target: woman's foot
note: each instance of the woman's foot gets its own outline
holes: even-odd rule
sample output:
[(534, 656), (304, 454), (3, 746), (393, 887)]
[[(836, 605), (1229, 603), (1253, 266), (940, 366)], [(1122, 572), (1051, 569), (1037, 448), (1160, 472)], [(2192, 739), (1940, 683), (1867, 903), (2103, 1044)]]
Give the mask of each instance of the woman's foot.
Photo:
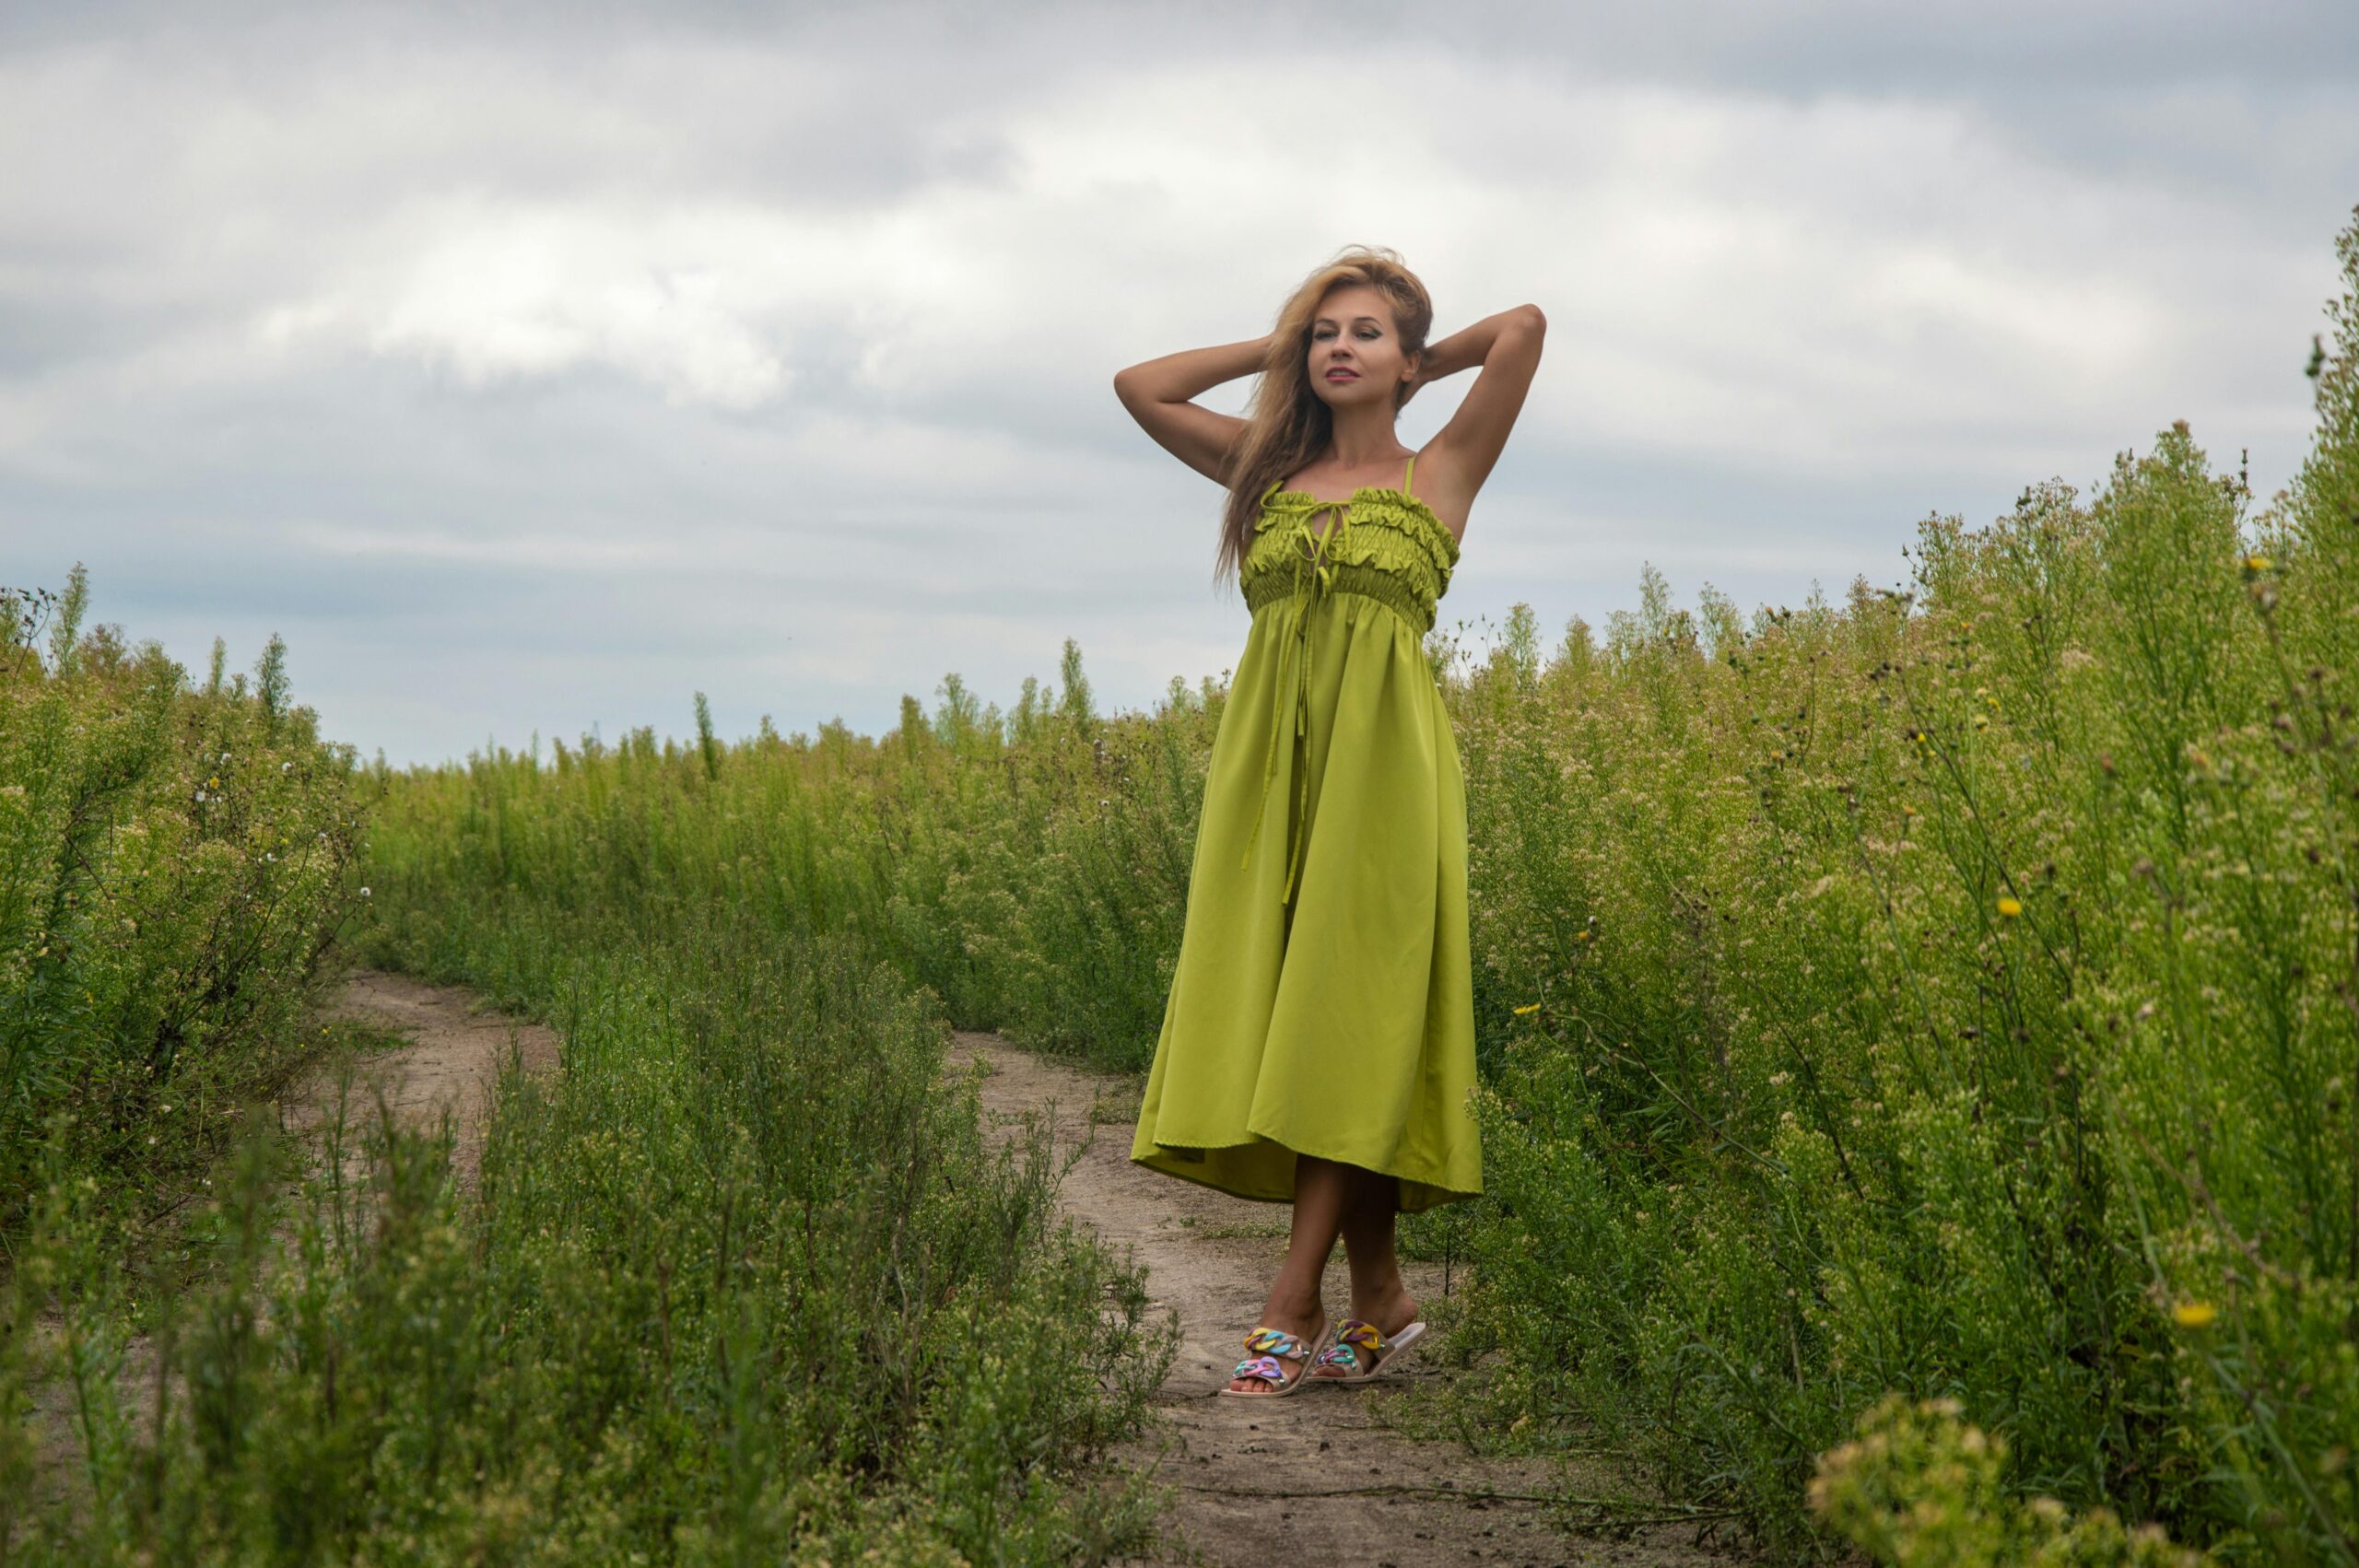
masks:
[[(1356, 1295), (1352, 1304), (1350, 1316), (1374, 1325), (1387, 1341), (1419, 1318), (1419, 1306), (1398, 1278), (1388, 1293), (1364, 1299)], [(1323, 1379), (1338, 1379), (1352, 1375), (1352, 1369), (1330, 1363), (1314, 1366), (1309, 1375)], [(1357, 1370), (1366, 1372), (1365, 1363)]]
[[(1306, 1311), (1298, 1309), (1266, 1311), (1256, 1327), (1265, 1327), (1294, 1334), (1314, 1350), (1325, 1326), (1323, 1310), (1316, 1301)], [(1275, 1393), (1279, 1386), (1259, 1377), (1233, 1378), (1226, 1387), (1235, 1392), (1265, 1396)], [(1291, 1385), (1305, 1359), (1301, 1354), (1273, 1357)]]

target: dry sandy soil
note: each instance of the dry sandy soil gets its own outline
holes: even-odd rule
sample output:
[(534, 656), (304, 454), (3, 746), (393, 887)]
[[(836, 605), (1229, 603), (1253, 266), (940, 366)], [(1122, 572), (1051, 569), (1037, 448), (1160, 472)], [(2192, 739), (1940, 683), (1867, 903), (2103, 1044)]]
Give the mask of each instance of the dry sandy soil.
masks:
[[(1731, 1564), (1739, 1558), (1695, 1544), (1695, 1525), (1641, 1527), (1622, 1538), (1559, 1531), (1535, 1498), (1617, 1492), (1611, 1475), (1530, 1459), (1483, 1458), (1455, 1442), (1417, 1442), (1382, 1425), (1384, 1405), (1445, 1375), (1410, 1349), (1386, 1377), (1361, 1387), (1307, 1387), (1281, 1399), (1219, 1398), (1286, 1246), (1283, 1237), (1264, 1233), (1289, 1215), (1286, 1208), (1240, 1199), (1131, 1164), (1129, 1119), (1092, 1125), (1092, 1105), (1125, 1083), (1024, 1052), (995, 1035), (960, 1032), (951, 1052), (951, 1071), (989, 1064), (978, 1086), (986, 1117), (1014, 1137), (1026, 1115), (1049, 1109), (1062, 1153), (1086, 1144), (1061, 1186), (1061, 1206), (1145, 1267), (1156, 1312), (1179, 1318), (1181, 1347), (1157, 1398), (1165, 1428), (1119, 1456), (1180, 1489), (1169, 1526), (1172, 1563), (1333, 1563), (1421, 1568), (1440, 1564)], [(1409, 1290), (1423, 1305), (1444, 1297), (1438, 1266), (1403, 1262)], [(1331, 1316), (1348, 1306), (1348, 1278), (1339, 1249), (1322, 1286)]]

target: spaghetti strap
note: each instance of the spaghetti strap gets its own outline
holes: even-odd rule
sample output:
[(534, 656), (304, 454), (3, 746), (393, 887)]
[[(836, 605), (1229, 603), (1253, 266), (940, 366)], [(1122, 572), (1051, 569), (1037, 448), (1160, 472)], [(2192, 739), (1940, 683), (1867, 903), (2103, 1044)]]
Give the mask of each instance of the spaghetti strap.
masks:
[(1415, 453), (1413, 452), (1407, 460), (1402, 489), (1404, 495), (1410, 494), (1411, 475), (1413, 472)]

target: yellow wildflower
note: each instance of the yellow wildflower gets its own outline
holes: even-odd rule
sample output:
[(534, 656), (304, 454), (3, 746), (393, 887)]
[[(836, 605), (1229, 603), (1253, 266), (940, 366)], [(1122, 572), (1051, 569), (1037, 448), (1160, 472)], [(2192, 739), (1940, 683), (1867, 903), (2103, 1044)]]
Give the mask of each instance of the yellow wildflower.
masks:
[(2258, 554), (2246, 556), (2244, 564), (2247, 570), (2255, 573), (2264, 572), (2270, 569), (2271, 563), (2268, 556)]
[(2210, 1326), (2216, 1318), (2216, 1310), (2210, 1303), (2190, 1301), (2182, 1303), (2176, 1306), (2173, 1314), (2175, 1320), (2179, 1326), (2189, 1328), (2201, 1328)]
[(2010, 896), (2002, 896), (1997, 900), (1996, 908), (2002, 917), (2013, 918), (2020, 916), (2023, 910), (2023, 907), (2019, 900)]
[(1538, 1002), (1518, 1006), (1512, 1010), (1518, 1015), (1526, 1015), (1538, 1011), (1542, 1004)]

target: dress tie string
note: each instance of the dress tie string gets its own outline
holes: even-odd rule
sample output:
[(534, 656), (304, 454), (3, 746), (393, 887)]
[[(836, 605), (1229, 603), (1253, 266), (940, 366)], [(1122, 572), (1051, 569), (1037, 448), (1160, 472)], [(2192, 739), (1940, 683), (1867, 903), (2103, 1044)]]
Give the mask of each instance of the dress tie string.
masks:
[[(1351, 522), (1349, 501), (1319, 508), (1292, 519), (1287, 528), (1287, 546), (1294, 562), (1294, 584), (1287, 599), (1294, 614), (1297, 676), (1291, 702), (1293, 732), (1297, 739), (1305, 736), (1310, 688), (1310, 642), (1309, 634), (1312, 609), (1320, 600), (1332, 598), (1334, 577), (1333, 549)], [(1296, 816), (1289, 825), (1288, 870), (1281, 904), (1289, 904), (1301, 849), (1300, 824), (1308, 810), (1309, 759), (1299, 770)], [(1273, 781), (1279, 725), (1272, 724), (1260, 802), (1240, 871), (1250, 864), (1266, 810), (1267, 796)], [(1337, 519), (1324, 534), (1312, 532), (1308, 519), (1327, 509), (1337, 511)]]

